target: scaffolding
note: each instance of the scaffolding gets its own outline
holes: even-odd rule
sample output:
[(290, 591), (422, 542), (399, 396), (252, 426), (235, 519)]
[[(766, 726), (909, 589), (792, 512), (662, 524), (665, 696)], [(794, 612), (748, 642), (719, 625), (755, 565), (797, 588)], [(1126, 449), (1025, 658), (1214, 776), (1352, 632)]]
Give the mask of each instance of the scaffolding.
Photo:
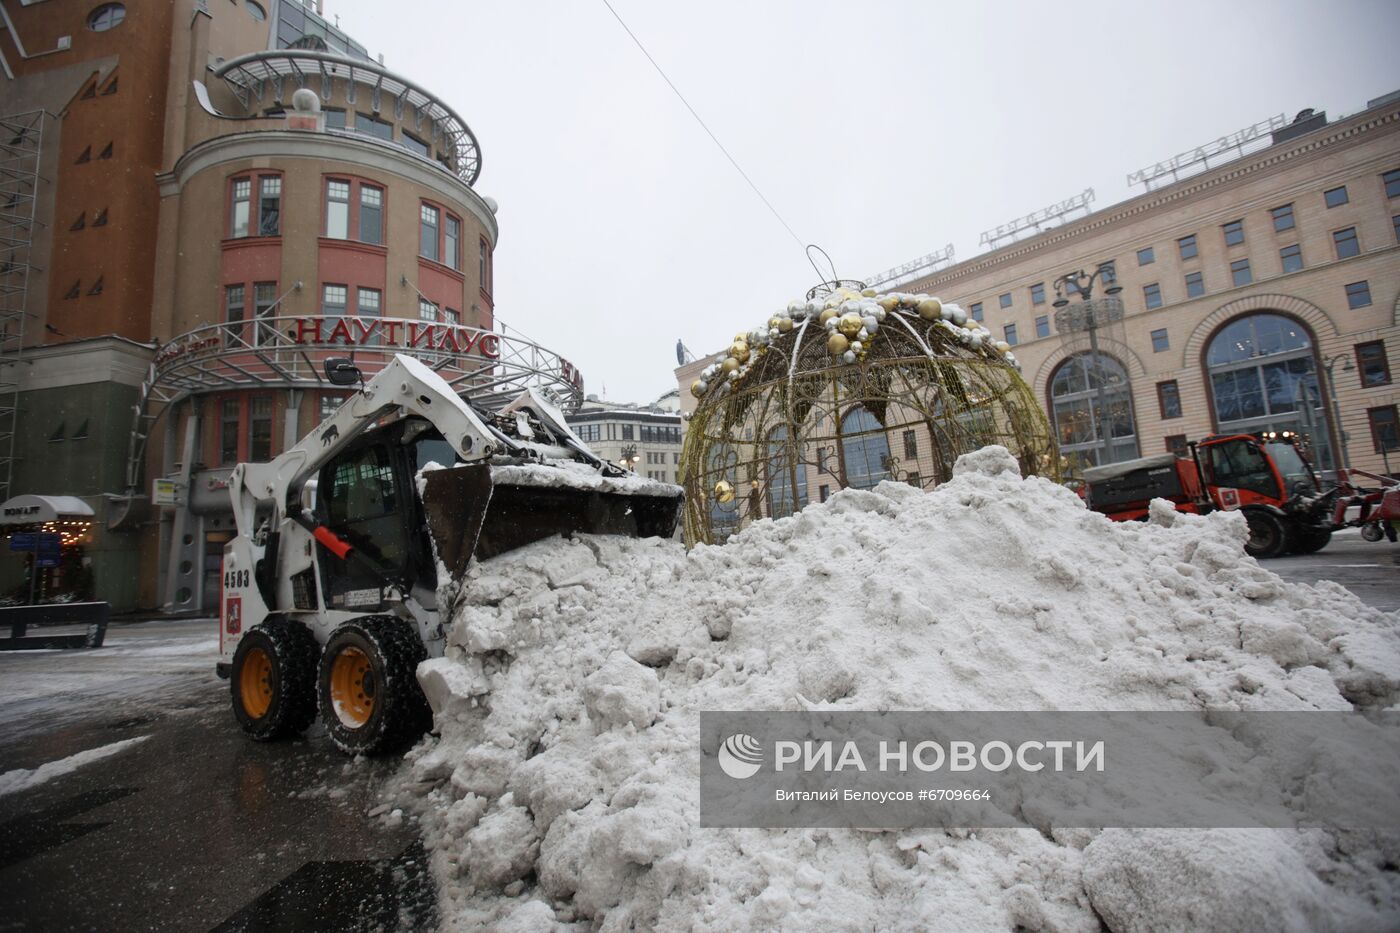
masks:
[(45, 111), (38, 110), (0, 117), (0, 502), (10, 498), (20, 411), (20, 387), (30, 273), (35, 270), (31, 264), (37, 222), (36, 215)]

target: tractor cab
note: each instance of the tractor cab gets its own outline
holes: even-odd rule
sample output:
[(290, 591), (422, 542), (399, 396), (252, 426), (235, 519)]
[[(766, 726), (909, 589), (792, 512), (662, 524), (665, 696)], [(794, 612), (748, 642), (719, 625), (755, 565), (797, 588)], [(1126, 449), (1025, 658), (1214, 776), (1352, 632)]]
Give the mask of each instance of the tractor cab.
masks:
[(1298, 447), (1294, 436), (1288, 432), (1266, 432), (1258, 435), (1236, 435), (1208, 437), (1199, 443), (1198, 450), (1207, 485), (1219, 508), (1235, 508), (1253, 504), (1280, 506), (1294, 497), (1315, 495), (1319, 490), (1318, 479)]

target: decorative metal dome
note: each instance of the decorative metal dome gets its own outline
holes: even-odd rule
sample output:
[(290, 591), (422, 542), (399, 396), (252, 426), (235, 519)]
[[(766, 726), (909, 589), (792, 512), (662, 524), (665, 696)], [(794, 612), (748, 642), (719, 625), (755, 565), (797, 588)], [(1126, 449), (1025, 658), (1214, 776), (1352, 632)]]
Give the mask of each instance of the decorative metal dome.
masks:
[(690, 390), (700, 401), (686, 428), (681, 467), (687, 494), (684, 523), (688, 543), (720, 543), (754, 519), (787, 516), (845, 486), (868, 488), (887, 478), (929, 488), (950, 479), (957, 456), (990, 444), (1005, 445), (1017, 459), (1023, 472), (1059, 480), (1059, 458), (1046, 415), (1021, 375), (1013, 352), (956, 305), (926, 295), (876, 292), (856, 282), (832, 282), (771, 316), (764, 327), (736, 335), (723, 360), (708, 367)]

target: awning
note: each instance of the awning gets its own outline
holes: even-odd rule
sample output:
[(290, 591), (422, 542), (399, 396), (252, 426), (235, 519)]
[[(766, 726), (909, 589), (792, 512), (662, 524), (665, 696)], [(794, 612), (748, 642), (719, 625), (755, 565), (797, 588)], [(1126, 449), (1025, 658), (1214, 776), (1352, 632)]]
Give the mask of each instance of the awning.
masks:
[(29, 524), (55, 521), (65, 518), (92, 518), (95, 511), (81, 499), (73, 496), (47, 496), (27, 494), (13, 497), (0, 505), (0, 526)]

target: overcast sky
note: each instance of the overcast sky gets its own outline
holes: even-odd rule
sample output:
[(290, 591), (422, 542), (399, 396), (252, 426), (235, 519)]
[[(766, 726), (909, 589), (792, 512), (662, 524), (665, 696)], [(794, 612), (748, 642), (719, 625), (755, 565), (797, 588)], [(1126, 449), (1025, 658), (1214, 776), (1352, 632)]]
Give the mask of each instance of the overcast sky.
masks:
[[(1121, 3), (745, 2), (668, 3), (612, 0), (614, 7), (804, 243), (820, 243), (843, 277), (866, 277), (953, 242), (959, 261), (977, 254), (980, 232), (1093, 187), (1099, 209), (1130, 196), (1125, 174), (1274, 115), (1314, 107), (1334, 118), (1363, 109), (1367, 100), (1400, 88), (1400, 4), (1390, 0)], [(601, 1), (325, 0), (325, 12), (392, 69), (441, 95), (473, 127), (484, 153), (477, 190), (500, 201), (494, 296), (499, 320), (572, 359), (584, 373), (587, 391), (620, 401), (649, 401), (673, 387), (677, 337), (699, 355), (717, 349), (817, 282), (800, 246), (764, 206), (656, 73)]]

